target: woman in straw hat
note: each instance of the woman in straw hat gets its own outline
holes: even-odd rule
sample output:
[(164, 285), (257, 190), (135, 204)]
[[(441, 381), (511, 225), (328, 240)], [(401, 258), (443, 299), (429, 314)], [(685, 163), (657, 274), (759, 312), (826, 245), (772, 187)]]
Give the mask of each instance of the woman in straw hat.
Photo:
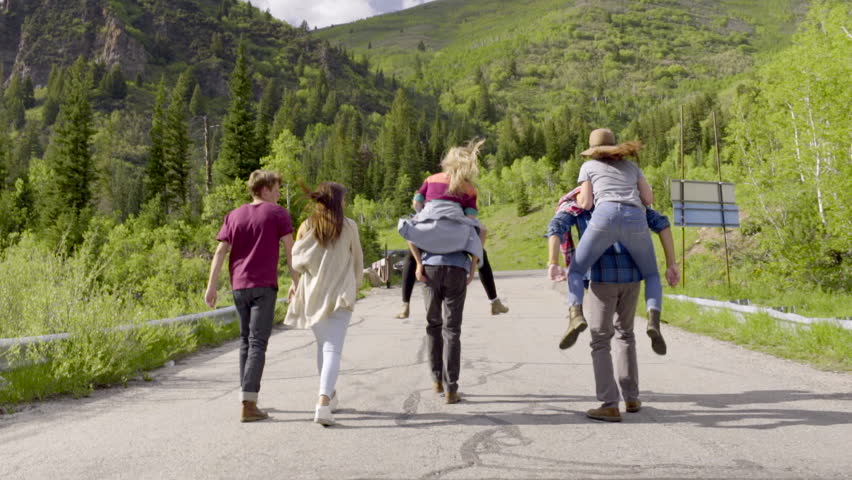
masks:
[(568, 278), (569, 327), (560, 342), (559, 348), (566, 349), (574, 344), (578, 336), (587, 326), (582, 309), (584, 289), (584, 275), (605, 250), (617, 242), (628, 251), (639, 269), (645, 282), (645, 292), (649, 323), (647, 331), (652, 341), (652, 348), (657, 354), (664, 355), (667, 349), (659, 328), (662, 293), (662, 287), (647, 221), (645, 207), (654, 203), (651, 188), (639, 167), (624, 157), (635, 156), (642, 146), (637, 140), (616, 144), (614, 133), (608, 129), (598, 129), (591, 132), (589, 142), (591, 147), (580, 154), (590, 158), (582, 166), (579, 174), (580, 192), (577, 196), (577, 202), (580, 208), (590, 210), (594, 207), (592, 218), (576, 249), (575, 256), (569, 267)]

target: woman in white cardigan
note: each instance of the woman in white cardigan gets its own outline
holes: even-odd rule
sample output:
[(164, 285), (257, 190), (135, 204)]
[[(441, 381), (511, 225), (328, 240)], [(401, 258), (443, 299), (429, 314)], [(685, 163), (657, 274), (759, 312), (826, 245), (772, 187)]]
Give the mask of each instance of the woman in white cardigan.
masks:
[(315, 205), (312, 214), (300, 227), (292, 251), (293, 269), (299, 273), (299, 278), (290, 288), (289, 294), (290, 300), (285, 323), (300, 328), (312, 328), (317, 340), (317, 363), (320, 376), (319, 396), (315, 411), (314, 422), (327, 426), (334, 424), (333, 412), (338, 405), (335, 387), (339, 371), (342, 348), (355, 303), (357, 290), (361, 283), (363, 272), (363, 257), (357, 225), (352, 219), (344, 217), (344, 198), (347, 190), (342, 185), (332, 182), (324, 182), (313, 192), (306, 192)]

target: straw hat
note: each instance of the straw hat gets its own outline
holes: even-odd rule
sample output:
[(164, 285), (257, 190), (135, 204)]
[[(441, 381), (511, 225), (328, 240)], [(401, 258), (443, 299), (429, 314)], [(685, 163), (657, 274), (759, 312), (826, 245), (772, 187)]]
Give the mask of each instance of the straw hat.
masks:
[(620, 157), (635, 154), (641, 147), (641, 143), (634, 141), (627, 142), (620, 144), (616, 144), (615, 135), (611, 130), (604, 128), (594, 130), (590, 133), (589, 142), (590, 148), (582, 152), (581, 155), (595, 158), (613, 156)]

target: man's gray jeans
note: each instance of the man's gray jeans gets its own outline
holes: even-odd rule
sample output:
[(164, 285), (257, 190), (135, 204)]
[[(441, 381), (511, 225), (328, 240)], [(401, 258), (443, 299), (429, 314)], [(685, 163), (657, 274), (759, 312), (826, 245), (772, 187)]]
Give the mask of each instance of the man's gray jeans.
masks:
[(277, 287), (263, 287), (234, 290), (233, 295), (236, 309), (239, 317), (241, 342), (239, 364), (240, 369), (241, 401), (257, 401), (261, 378), (264, 370), (266, 351), (273, 324), (277, 292)]
[(461, 345), (460, 338), (468, 275), (465, 269), (452, 266), (438, 266), (424, 265), (424, 271), (429, 280), (425, 285), (423, 291), (426, 308), (427, 327), (426, 328), (431, 372), (433, 381), (443, 383), (446, 392), (456, 392), (458, 388), (458, 381), (460, 370), (460, 359)]

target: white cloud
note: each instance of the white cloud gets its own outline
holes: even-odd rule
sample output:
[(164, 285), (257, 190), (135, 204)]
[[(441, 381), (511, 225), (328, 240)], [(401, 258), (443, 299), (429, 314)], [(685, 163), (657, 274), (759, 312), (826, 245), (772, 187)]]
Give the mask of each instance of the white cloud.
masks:
[(427, 3), (433, 0), (403, 0), (402, 5), (402, 9), (405, 9), (420, 5)]
[(306, 20), (311, 28), (316, 27), (320, 28), (332, 25), (347, 23), (379, 14), (391, 12), (427, 3), (433, 0), (252, 0), (252, 4), (262, 10), (269, 9), (272, 15), (295, 26), (300, 25), (302, 21)]
[(367, 0), (254, 0), (252, 4), (263, 10), (269, 9), (272, 15), (295, 26), (300, 25), (302, 21), (306, 20), (311, 28), (316, 27), (321, 28), (326, 26), (346, 23), (381, 13), (373, 8)]

